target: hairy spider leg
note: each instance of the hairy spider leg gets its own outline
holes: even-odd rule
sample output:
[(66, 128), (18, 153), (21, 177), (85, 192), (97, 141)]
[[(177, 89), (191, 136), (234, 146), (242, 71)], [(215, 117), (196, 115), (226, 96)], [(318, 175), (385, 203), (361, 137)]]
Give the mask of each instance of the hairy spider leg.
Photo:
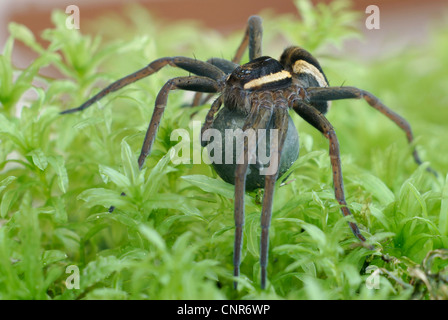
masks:
[(222, 105), (223, 100), (223, 96), (221, 95), (214, 101), (206, 116), (205, 121), (201, 129), (201, 146), (204, 147), (207, 145), (208, 141), (203, 141), (202, 138), (204, 134), (204, 132), (212, 126), (214, 119), (215, 114), (218, 112)]
[[(238, 49), (236, 55), (232, 61), (238, 63), (241, 59), (242, 55), (241, 48), (245, 42), (245, 38), (248, 37), (249, 39), (249, 60), (251, 61), (262, 56), (262, 37), (263, 33), (262, 24), (262, 19), (258, 16), (251, 16), (248, 21), (248, 26), (242, 43)], [(248, 46), (245, 43), (244, 46)]]
[[(247, 27), (242, 41), (234, 57), (231, 61), (225, 59), (219, 58), (212, 58), (206, 61), (219, 68), (226, 73), (230, 73), (238, 66), (245, 51), (249, 45), (249, 60), (251, 61), (257, 58), (262, 56), (262, 37), (263, 33), (262, 24), (262, 19), (258, 16), (251, 16), (248, 20)], [(192, 102), (192, 106), (198, 106), (201, 102), (202, 93), (196, 93)], [(203, 99), (202, 104), (204, 104), (210, 99), (212, 95), (210, 94)]]
[[(247, 139), (244, 139), (244, 146), (235, 170), (235, 191), (234, 196), (235, 200), (234, 209), (235, 230), (234, 253), (234, 277), (237, 278), (240, 273), (241, 254), (243, 242), (244, 212), (245, 207), (244, 200), (247, 170), (251, 159), (255, 156), (256, 145), (249, 146), (249, 141), (254, 141), (254, 134), (257, 134), (257, 140), (264, 138), (263, 134), (266, 130), (258, 130), (267, 128), (273, 113), (273, 103), (272, 96), (267, 93), (263, 93), (258, 97), (253, 97), (252, 102), (251, 111), (243, 127), (244, 132), (249, 129), (254, 129), (247, 132)], [(237, 282), (235, 278), (234, 283), (234, 288), (237, 289)]]
[(224, 78), (225, 73), (217, 67), (206, 62), (201, 61), (186, 57), (166, 57), (158, 59), (152, 62), (145, 67), (139, 70), (116, 81), (95, 95), (80, 106), (76, 108), (66, 110), (61, 112), (61, 114), (73, 113), (84, 110), (107, 95), (141, 79), (151, 75), (167, 65), (180, 68), (199, 76), (210, 78), (216, 81), (220, 81)]
[(197, 76), (191, 76), (187, 77), (179, 77), (168, 80), (159, 92), (156, 98), (154, 111), (149, 125), (147, 130), (138, 161), (139, 167), (141, 169), (147, 156), (149, 155), (160, 123), (161, 118), (167, 104), (168, 95), (170, 91), (178, 89), (185, 90), (207, 92), (218, 92), (220, 89), (218, 82), (209, 78)]
[[(263, 290), (266, 286), (268, 258), (269, 240), (269, 231), (271, 220), (273, 204), (274, 189), (279, 172), (277, 169), (275, 174), (265, 176), (265, 183), (261, 217), (261, 230), (260, 253), (261, 279), (260, 286)], [(270, 157), (272, 164), (272, 159), (277, 159), (277, 164), (279, 164), (288, 128), (289, 114), (286, 99), (282, 98), (275, 101), (274, 118), (274, 125), (273, 129), (278, 129), (278, 135), (277, 139), (271, 139)]]
[[(410, 145), (414, 140), (412, 130), (410, 124), (402, 117), (387, 107), (374, 95), (364, 90), (359, 89), (355, 87), (328, 87), (324, 88), (318, 87), (312, 87), (306, 89), (308, 95), (307, 97), (310, 102), (325, 101), (345, 99), (363, 99), (372, 107), (380, 112), (392, 121), (405, 132), (407, 139)], [(421, 160), (415, 146), (413, 146), (413, 158), (418, 165), (422, 164)], [(437, 172), (430, 167), (425, 168), (437, 177), (438, 176)]]
[[(222, 58), (211, 58), (207, 60), (207, 62), (217, 67), (223, 71), (224, 73), (229, 74), (233, 72), (235, 68), (236, 68), (240, 65), (238, 64), (233, 62)], [(197, 92), (194, 96), (193, 103), (192, 101), (191, 107), (192, 107), (205, 104), (210, 100), (213, 95), (213, 93), (209, 93), (201, 102), (201, 100), (203, 93), (199, 92)]]
[[(321, 132), (322, 132), (329, 141), (329, 152), (332, 169), (334, 186), (335, 197), (341, 207), (340, 208), (345, 217), (353, 215), (347, 206), (344, 192), (343, 181), (339, 148), (339, 143), (334, 129), (331, 124), (321, 112), (312, 106), (300, 100), (294, 100), (293, 105), (293, 110), (306, 121)], [(362, 242), (366, 242), (366, 238), (361, 233), (355, 222), (349, 221), (348, 223), (354, 235)], [(373, 245), (368, 248), (373, 249)]]

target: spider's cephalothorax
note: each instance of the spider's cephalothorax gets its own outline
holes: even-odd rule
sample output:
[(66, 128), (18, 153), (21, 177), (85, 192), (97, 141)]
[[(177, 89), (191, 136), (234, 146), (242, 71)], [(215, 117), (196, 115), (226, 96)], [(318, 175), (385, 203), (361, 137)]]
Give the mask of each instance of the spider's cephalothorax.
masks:
[[(259, 57), (243, 65), (236, 68), (226, 79), (226, 85), (223, 93), (224, 97), (224, 105), (230, 109), (244, 109), (243, 112), (249, 113), (250, 103), (250, 96), (256, 96), (261, 91), (272, 94), (276, 91), (285, 98), (290, 101), (296, 99), (296, 95), (301, 93), (301, 88), (314, 87), (328, 87), (328, 82), (325, 75), (318, 62), (310, 53), (299, 47), (290, 47), (285, 50), (280, 59), (280, 62), (268, 56)], [(316, 102), (309, 103), (323, 113), (327, 113), (329, 101)], [(303, 92), (301, 98), (303, 101)]]
[[(352, 87), (330, 87), (328, 82), (317, 60), (304, 49), (297, 47), (286, 48), (279, 61), (269, 57), (262, 57), (261, 42), (262, 32), (261, 19), (257, 16), (251, 16), (245, 34), (235, 56), (231, 61), (219, 58), (213, 58), (205, 62), (185, 57), (166, 57), (155, 60), (145, 67), (113, 83), (77, 108), (67, 110), (61, 113), (71, 113), (85, 109), (106, 95), (140, 79), (151, 75), (167, 65), (183, 69), (195, 75), (174, 78), (167, 81), (156, 97), (155, 106), (138, 161), (140, 169), (149, 154), (163, 113), (166, 106), (169, 92), (176, 89), (197, 91), (193, 105), (200, 101), (202, 93), (218, 93), (219, 95), (212, 104), (202, 129), (202, 133), (213, 127), (219, 126), (220, 116), (214, 117), (223, 105), (222, 112), (228, 110), (226, 116), (240, 123), (236, 125), (245, 131), (251, 129), (255, 132), (260, 129), (272, 128), (279, 132), (270, 149), (270, 156), (280, 158), (291, 142), (296, 145), (296, 150), (298, 155), (298, 139), (293, 138), (298, 134), (287, 135), (292, 129), (288, 111), (292, 110), (323, 134), (329, 141), (329, 150), (334, 186), (335, 197), (344, 216), (351, 216), (344, 193), (338, 140), (334, 128), (324, 115), (328, 110), (331, 100), (348, 99), (364, 99), (370, 106), (379, 111), (401, 128), (405, 133), (409, 143), (413, 141), (412, 131), (407, 121), (380, 102), (378, 98), (366, 91)], [(234, 262), (235, 289), (240, 271), (244, 218), (244, 195), (249, 164), (247, 159), (252, 159), (257, 147), (248, 143), (249, 139), (244, 139), (244, 147), (241, 156), (242, 161), (237, 163), (234, 168), (235, 199), (234, 212), (235, 224)], [(265, 190), (262, 203), (260, 258), (262, 288), (266, 287), (267, 271), (269, 228), (271, 220), (274, 190), (274, 186), (281, 170), (276, 170), (264, 176), (263, 184)], [(367, 241), (351, 218), (348, 223), (354, 234), (363, 244)], [(239, 66), (240, 59), (248, 46), (250, 63)], [(422, 163), (414, 147), (413, 156), (417, 164)]]

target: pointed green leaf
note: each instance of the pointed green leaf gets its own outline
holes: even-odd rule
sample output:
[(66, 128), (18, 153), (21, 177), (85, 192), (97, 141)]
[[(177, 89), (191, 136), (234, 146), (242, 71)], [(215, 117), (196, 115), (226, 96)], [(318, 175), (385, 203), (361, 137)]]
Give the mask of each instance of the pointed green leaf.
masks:
[(170, 161), (174, 153), (174, 148), (171, 148), (166, 155), (161, 158), (154, 168), (152, 168), (148, 177), (145, 183), (144, 188), (143, 198), (148, 199), (155, 194), (160, 186), (159, 182), (161, 178), (165, 175), (165, 172)]
[[(198, 187), (204, 191), (207, 192), (220, 195), (227, 198), (232, 199), (234, 198), (234, 186), (225, 182), (221, 180), (211, 178), (204, 175), (190, 175), (188, 176), (182, 176), (181, 178), (186, 181), (193, 185)], [(246, 194), (245, 197), (245, 203), (248, 205), (255, 206), (254, 198)]]
[(12, 190), (7, 190), (4, 194), (1, 201), (0, 208), (0, 216), (1, 218), (5, 218), (6, 217), (11, 206), (17, 197), (18, 192), (17, 189), (10, 189)]
[(140, 225), (139, 228), (140, 233), (148, 240), (157, 247), (160, 251), (165, 252), (166, 250), (166, 246), (165, 242), (158, 232), (155, 230), (145, 225)]
[(121, 192), (102, 188), (94, 188), (83, 191), (77, 198), (82, 200), (87, 203), (88, 207), (92, 207), (98, 205), (100, 205), (106, 208), (113, 206), (121, 208), (129, 207), (130, 203), (123, 197), (121, 196)]
[(130, 182), (127, 176), (126, 176), (115, 170), (111, 168), (106, 166), (100, 165), (99, 170), (104, 182), (107, 183), (109, 179), (120, 188), (126, 188), (130, 186)]
[(132, 185), (134, 185), (138, 182), (138, 178), (140, 174), (140, 171), (138, 165), (138, 160), (137, 158), (128, 144), (124, 138), (121, 143), (121, 158), (125, 175), (128, 178)]
[(395, 200), (395, 196), (393, 192), (377, 177), (371, 174), (367, 173), (361, 173), (356, 180), (358, 184), (362, 185), (368, 192), (374, 195), (377, 200), (381, 202), (382, 205), (387, 205)]
[(55, 170), (58, 177), (58, 183), (60, 190), (64, 193), (68, 192), (67, 191), (69, 181), (67, 172), (65, 166), (65, 159), (60, 156), (56, 156), (54, 157), (52, 156), (47, 158), (48, 162), (53, 168)]
[(34, 149), (34, 150), (28, 153), (28, 156), (31, 156), (34, 164), (41, 170), (44, 171), (46, 168), (48, 164), (48, 162), (47, 158), (44, 153), (39, 147), (38, 149)]
[(4, 179), (1, 181), (0, 182), (0, 192), (6, 188), (10, 183), (16, 179), (18, 179), (14, 176), (8, 176), (8, 177)]
[(35, 51), (39, 53), (45, 52), (44, 51), (44, 50), (37, 42), (33, 34), (30, 29), (29, 29), (24, 25), (19, 24), (14, 22), (13, 22), (9, 24), (8, 28), (11, 35), (15, 38), (21, 41)]
[(42, 258), (42, 262), (44, 266), (48, 266), (48, 265), (65, 259), (68, 257), (66, 253), (62, 251), (58, 250), (45, 250), (43, 253)]

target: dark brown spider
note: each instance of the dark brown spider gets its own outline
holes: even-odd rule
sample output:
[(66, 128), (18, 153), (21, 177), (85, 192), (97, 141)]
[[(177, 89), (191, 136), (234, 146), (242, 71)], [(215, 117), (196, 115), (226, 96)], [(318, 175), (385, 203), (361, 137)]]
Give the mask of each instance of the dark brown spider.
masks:
[[(257, 16), (251, 16), (243, 40), (233, 60), (214, 58), (205, 62), (185, 57), (166, 57), (155, 60), (142, 69), (111, 84), (79, 107), (61, 112), (64, 114), (76, 112), (85, 109), (108, 94), (156, 72), (168, 65), (183, 69), (196, 75), (173, 78), (167, 81), (157, 96), (154, 111), (144, 141), (138, 163), (141, 170), (146, 158), (150, 153), (162, 115), (166, 106), (169, 92), (178, 89), (194, 91), (201, 93), (218, 93), (219, 97), (213, 103), (206, 117), (202, 132), (212, 127), (216, 114), (222, 105), (231, 110), (235, 110), (247, 114), (243, 129), (264, 129), (269, 125), (278, 130), (278, 139), (271, 148), (271, 156), (281, 156), (288, 125), (288, 110), (291, 109), (322, 133), (329, 141), (329, 151), (333, 176), (335, 197), (344, 216), (352, 216), (345, 199), (338, 140), (333, 127), (324, 115), (329, 107), (329, 101), (343, 99), (364, 99), (370, 106), (379, 111), (399, 126), (405, 132), (409, 142), (414, 141), (410, 126), (407, 121), (384, 105), (371, 93), (352, 87), (329, 87), (327, 79), (318, 62), (310, 53), (299, 47), (290, 47), (284, 50), (279, 61), (261, 54), (262, 27), (261, 18)], [(235, 228), (234, 259), (234, 276), (238, 278), (243, 238), (244, 212), (244, 198), (248, 160), (254, 155), (255, 149), (248, 147), (248, 138), (244, 142), (243, 163), (236, 164), (235, 177), (235, 204), (234, 208)], [(265, 289), (268, 255), (268, 236), (273, 204), (274, 185), (278, 177), (278, 172), (265, 176), (264, 194), (262, 203), (261, 224), (261, 251), (260, 255), (261, 275), (261, 287)], [(353, 234), (363, 243), (367, 242), (355, 222), (349, 222)], [(250, 62), (241, 66), (237, 64), (248, 46)], [(413, 156), (417, 164), (422, 164), (417, 152), (414, 148)], [(196, 95), (194, 105), (200, 101), (200, 94)], [(234, 287), (238, 284), (235, 278)]]

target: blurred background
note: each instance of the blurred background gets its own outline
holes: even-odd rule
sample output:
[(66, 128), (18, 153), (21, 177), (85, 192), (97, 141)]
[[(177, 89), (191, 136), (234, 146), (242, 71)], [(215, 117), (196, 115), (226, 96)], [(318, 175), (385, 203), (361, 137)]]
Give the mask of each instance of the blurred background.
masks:
[[(115, 13), (119, 14), (123, 11), (123, 7), (132, 3), (138, 3), (145, 7), (158, 18), (166, 22), (184, 20), (193, 20), (207, 27), (215, 29), (224, 34), (243, 29), (248, 17), (253, 14), (268, 10), (275, 14), (282, 14), (289, 13), (299, 16), (292, 0), (228, 0), (224, 1), (210, 0), (134, 0), (130, 1), (108, 0), (42, 0), (38, 2), (31, 0), (1, 0), (0, 5), (0, 48), (3, 46), (8, 35), (7, 28), (8, 23), (12, 21), (25, 25), (33, 31), (35, 36), (45, 29), (52, 27), (51, 19), (51, 12), (56, 9), (64, 11), (67, 6), (74, 5), (80, 7), (81, 17), (81, 32), (85, 31), (87, 21), (93, 21), (106, 14)], [(447, 0), (420, 1), (416, 0), (359, 0), (352, 3), (352, 8), (367, 16), (365, 12), (367, 6), (374, 4), (380, 8), (380, 30), (369, 30), (363, 25), (364, 19), (360, 19), (359, 29), (363, 34), (365, 41), (361, 42), (348, 41), (345, 45), (351, 52), (367, 58), (375, 56), (382, 52), (396, 47), (401, 48), (411, 43), (423, 43), (428, 36), (429, 29), (436, 21), (440, 20), (447, 7)], [(18, 46), (15, 55), (15, 61), (19, 66), (26, 65), (33, 56), (25, 47)], [(332, 1), (313, 1), (313, 3), (328, 3)]]

